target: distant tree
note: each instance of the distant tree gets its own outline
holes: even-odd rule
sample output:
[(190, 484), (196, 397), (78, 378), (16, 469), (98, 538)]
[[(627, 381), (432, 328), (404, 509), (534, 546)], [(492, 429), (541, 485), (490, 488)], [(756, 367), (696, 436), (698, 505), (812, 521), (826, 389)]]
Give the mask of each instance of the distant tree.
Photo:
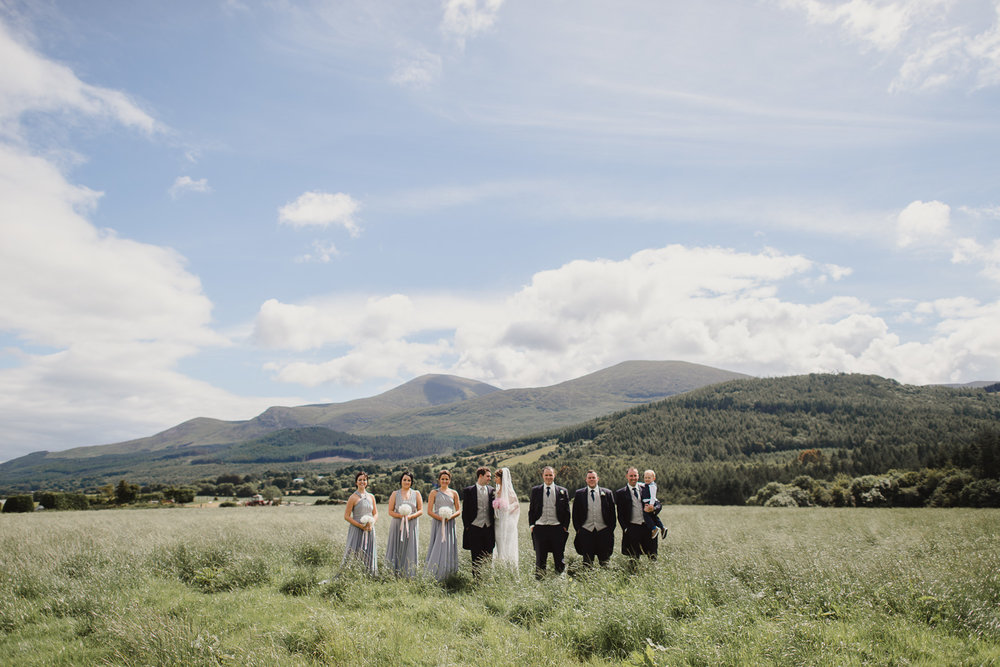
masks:
[(4, 503), (2, 513), (15, 513), (32, 512), (35, 508), (34, 500), (31, 494), (25, 494), (23, 495), (16, 495), (8, 497)]
[(136, 502), (139, 492), (139, 486), (135, 484), (131, 484), (122, 478), (114, 490), (115, 501), (119, 504), (128, 504)]
[(195, 490), (190, 488), (184, 487), (179, 488), (173, 487), (168, 487), (163, 493), (166, 498), (180, 504), (193, 502), (195, 495)]
[(115, 488), (112, 484), (108, 483), (101, 487), (98, 491), (102, 503), (108, 503), (113, 502), (115, 495)]
[(241, 498), (247, 498), (253, 496), (257, 491), (256, 486), (251, 484), (243, 484), (235, 488), (234, 493), (235, 496)]
[(798, 456), (799, 463), (806, 465), (811, 463), (816, 464), (822, 464), (825, 460), (825, 456), (821, 450), (813, 448), (815, 449), (811, 449), (803, 450)]
[(272, 484), (261, 489), (260, 492), (264, 499), (272, 501), (276, 500), (280, 501), (282, 497), (281, 490)]
[(78, 493), (67, 493), (48, 491), (44, 491), (35, 493), (35, 499), (39, 504), (47, 509), (68, 510), (84, 510), (89, 509), (89, 502), (86, 495)]

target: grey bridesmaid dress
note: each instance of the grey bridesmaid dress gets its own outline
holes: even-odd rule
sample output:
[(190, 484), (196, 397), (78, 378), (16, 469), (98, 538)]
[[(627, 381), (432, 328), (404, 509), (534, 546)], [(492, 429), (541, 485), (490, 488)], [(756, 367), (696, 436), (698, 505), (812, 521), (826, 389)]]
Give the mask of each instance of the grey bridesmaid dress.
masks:
[[(406, 528), (403, 524), (403, 519), (397, 518), (392, 518), (390, 523), (386, 555), (387, 564), (398, 576), (415, 577), (417, 565), (419, 519), (408, 520)], [(409, 499), (403, 499), (400, 489), (393, 492), (396, 497), (395, 509), (398, 514), (402, 506), (408, 505), (414, 514), (417, 510), (417, 501), (420, 496), (418, 491), (411, 489)]]
[[(455, 520), (445, 521), (443, 531), (441, 521), (432, 520), (430, 542), (426, 565), (428, 572), (440, 581), (458, 571), (458, 555)], [(453, 498), (448, 494), (444, 493), (439, 490), (435, 497), (433, 510), (436, 514), (440, 514), (441, 508), (448, 507), (454, 511), (455, 505)]]
[[(347, 539), (347, 547), (345, 552), (344, 561), (353, 556), (359, 560), (372, 575), (377, 574), (377, 558), (375, 544), (375, 530), (374, 525), (370, 531), (364, 531), (350, 523), (348, 530)], [(352, 510), (352, 518), (356, 521), (360, 521), (363, 516), (372, 513), (374, 506), (374, 501), (371, 494), (365, 493), (355, 504)]]

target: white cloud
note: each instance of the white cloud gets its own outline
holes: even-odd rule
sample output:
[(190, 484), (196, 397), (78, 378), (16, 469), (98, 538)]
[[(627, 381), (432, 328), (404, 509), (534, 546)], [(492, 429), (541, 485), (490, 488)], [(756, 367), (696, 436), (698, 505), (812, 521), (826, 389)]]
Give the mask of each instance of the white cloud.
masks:
[(186, 192), (208, 193), (212, 191), (205, 178), (195, 180), (187, 175), (178, 177), (168, 191), (171, 197), (175, 199), (180, 195)]
[[(553, 190), (558, 187), (552, 182), (539, 181), (512, 180), (508, 181), (489, 181), (480, 183), (420, 188), (397, 192), (379, 202), (380, 208), (388, 208), (408, 211), (417, 210), (435, 210), (479, 204), (485, 201), (501, 199), (523, 198), (531, 196), (550, 200), (558, 194)], [(558, 193), (565, 198), (576, 198), (582, 194)]]
[(971, 207), (969, 206), (960, 206), (958, 210), (965, 214), (977, 219), (986, 218), (996, 219), (1000, 220), (1000, 206)]
[(413, 343), (397, 339), (364, 341), (345, 355), (320, 363), (293, 362), (286, 364), (267, 364), (264, 369), (274, 371), (277, 381), (313, 387), (332, 381), (345, 385), (359, 385), (372, 378), (386, 378), (413, 377), (438, 371), (446, 364), (445, 360), (453, 353), (449, 342), (443, 339), (435, 343)]
[(900, 68), (897, 76), (890, 86), (890, 93), (910, 90), (932, 90), (946, 86), (950, 83), (956, 71), (965, 70), (967, 66), (964, 50), (966, 39), (959, 30), (953, 29), (948, 31), (929, 36), (924, 43), (908, 54)]
[(810, 21), (823, 24), (840, 24), (854, 37), (881, 50), (888, 50), (898, 45), (910, 27), (914, 10), (918, 5), (925, 3), (903, 2), (879, 3), (866, 0), (850, 0), (846, 2), (824, 2), (820, 0), (785, 0), (785, 4), (805, 11)]
[(896, 227), (897, 235), (897, 244), (902, 247), (937, 243), (948, 236), (950, 221), (950, 206), (939, 201), (924, 202), (920, 201), (915, 201), (910, 204), (898, 215)]
[(444, 11), (441, 23), (441, 29), (445, 34), (454, 38), (463, 47), (466, 39), (491, 28), (494, 24), (504, 0), (444, 0)]
[[(898, 246), (902, 248), (927, 249), (951, 254), (951, 262), (958, 264), (981, 264), (980, 275), (990, 280), (1000, 282), (1000, 240), (992, 239), (986, 242), (980, 242), (974, 238), (962, 236), (952, 230), (951, 207), (939, 201), (926, 202), (914, 201), (898, 215), (896, 227)], [(997, 217), (996, 207), (973, 208), (961, 206), (958, 211), (974, 220)]]
[(995, 6), (996, 20), (991, 28), (969, 39), (966, 49), (970, 56), (980, 63), (976, 76), (978, 87), (985, 87), (1000, 84), (1000, 3)]
[(1000, 283), (1000, 240), (994, 240), (987, 244), (982, 244), (972, 238), (960, 238), (955, 241), (952, 251), (952, 262), (957, 263), (981, 263), (983, 268), (979, 272), (985, 277), (996, 282)]
[(100, 194), (67, 182), (59, 170), (45, 160), (0, 143), (0, 304), (0, 329), (16, 332), (22, 338), (38, 344), (62, 346), (81, 340), (98, 339), (116, 343), (132, 340), (164, 340), (191, 345), (218, 344), (222, 339), (209, 328), (211, 304), (202, 292), (199, 278), (187, 272), (182, 258), (169, 249), (120, 238), (111, 231), (99, 231), (80, 213), (94, 207)]
[[(997, 85), (1000, 81), (1000, 6), (990, 0), (956, 3), (950, 0), (900, 0), (892, 2), (878, 2), (871, 0), (828, 1), (816, 0), (781, 0), (782, 5), (804, 11), (811, 22), (826, 25), (837, 25), (862, 44), (901, 57), (902, 61), (897, 75), (889, 87), (890, 92), (923, 91), (939, 89), (965, 80), (972, 89)], [(993, 23), (985, 27), (974, 18), (992, 14)]]
[(161, 125), (122, 92), (84, 83), (68, 67), (44, 58), (25, 44), (26, 36), (15, 36), (8, 25), (0, 19), (0, 60), (4, 65), (0, 70), (0, 134), (17, 135), (20, 116), (26, 111), (41, 112), (74, 112), (94, 117), (107, 117), (122, 124), (149, 133), (162, 129)]
[(359, 202), (346, 193), (337, 193), (333, 194), (317, 191), (311, 191), (303, 194), (293, 202), (287, 204), (279, 209), (279, 222), (296, 227), (307, 227), (312, 226), (325, 227), (334, 224), (344, 227), (354, 238), (360, 234), (360, 228), (355, 217), (361, 206)]
[(334, 243), (320, 240), (315, 240), (312, 244), (312, 251), (304, 254), (294, 259), (298, 263), (309, 263), (314, 262), (327, 263), (340, 254)]
[(33, 451), (65, 449), (68, 443), (78, 446), (103, 444), (146, 436), (196, 416), (230, 419), (246, 419), (275, 404), (294, 404), (304, 402), (293, 397), (241, 397), (176, 372), (176, 360), (190, 353), (190, 348), (173, 346), (163, 341), (88, 342), (83, 341), (51, 354), (18, 354), (17, 367), (0, 369), (0, 439), (4, 444), (0, 459), (16, 457)]
[[(817, 303), (796, 303), (780, 298), (781, 286), (792, 279), (844, 279), (851, 270), (845, 266), (818, 265), (803, 257), (768, 251), (750, 255), (723, 248), (669, 247), (638, 252), (624, 261), (580, 260), (534, 275), (529, 285), (508, 296), (421, 294), (367, 298), (340, 297), (294, 305), (269, 299), (259, 311), (254, 335), (261, 345), (298, 352), (331, 350), (332, 358), (318, 362), (310, 360), (275, 361), (267, 366), (278, 380), (313, 386), (324, 383), (354, 384), (377, 378), (402, 380), (422, 372), (448, 372), (509, 386), (538, 386), (568, 379), (630, 358), (681, 359), (758, 374), (852, 371), (879, 373), (914, 382), (945, 381), (960, 372), (970, 372), (973, 358), (985, 374), (989, 367), (982, 358), (967, 354), (928, 363), (939, 348), (953, 346), (995, 315), (989, 308), (949, 314), (950, 328), (928, 344), (902, 344), (873, 306), (854, 297), (840, 296)], [(920, 317), (944, 317), (943, 304)], [(908, 304), (915, 313), (921, 306)]]
[(398, 61), (390, 78), (391, 83), (412, 88), (426, 88), (440, 78), (442, 69), (442, 60), (441, 56), (421, 48), (410, 56)]

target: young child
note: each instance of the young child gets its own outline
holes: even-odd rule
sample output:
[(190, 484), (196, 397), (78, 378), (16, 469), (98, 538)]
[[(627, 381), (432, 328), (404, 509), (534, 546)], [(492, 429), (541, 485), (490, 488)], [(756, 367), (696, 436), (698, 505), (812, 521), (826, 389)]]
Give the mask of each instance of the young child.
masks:
[[(656, 499), (657, 486), (655, 481), (656, 477), (654, 470), (649, 469), (644, 472), (644, 485), (648, 491), (648, 498), (644, 495), (643, 503), (659, 508), (661, 503)], [(667, 534), (667, 529), (660, 520), (657, 512), (645, 512), (644, 510), (643, 515), (645, 524), (652, 532), (652, 536), (654, 539), (658, 537), (665, 538)]]

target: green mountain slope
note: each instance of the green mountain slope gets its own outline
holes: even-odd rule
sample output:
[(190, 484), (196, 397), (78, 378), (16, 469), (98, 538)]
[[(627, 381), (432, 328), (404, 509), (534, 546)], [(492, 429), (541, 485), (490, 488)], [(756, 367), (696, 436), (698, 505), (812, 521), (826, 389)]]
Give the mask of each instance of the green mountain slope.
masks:
[(449, 375), (425, 375), (377, 396), (343, 403), (270, 408), (255, 418), (244, 421), (226, 421), (204, 418), (193, 419), (150, 437), (108, 445), (83, 447), (47, 454), (48, 458), (67, 459), (245, 442), (280, 430), (318, 426), (338, 431), (368, 435), (402, 435), (424, 433), (452, 436), (502, 437), (530, 433), (566, 425), (717, 382), (745, 376), (740, 374), (677, 361), (636, 361), (623, 364), (547, 388), (502, 390), (484, 383)]
[(484, 383), (448, 375), (425, 375), (377, 396), (342, 403), (288, 407), (272, 407), (253, 419), (242, 421), (227, 421), (205, 418), (196, 418), (149, 437), (107, 445), (83, 447), (48, 454), (48, 458), (84, 458), (117, 454), (131, 454), (141, 451), (157, 451), (170, 448), (226, 444), (250, 441), (280, 430), (318, 426), (338, 431), (353, 432), (373, 422), (398, 412), (462, 401), (486, 395), (501, 390)]
[(502, 391), (485, 383), (444, 375), (426, 375), (378, 396), (339, 404), (271, 408), (252, 420), (232, 422), (203, 418), (194, 419), (150, 437), (121, 443), (56, 452), (38, 452), (0, 465), (0, 488), (22, 488), (26, 482), (59, 481), (71, 486), (75, 479), (92, 485), (104, 479), (141, 475), (142, 479), (184, 480), (212, 474), (218, 466), (305, 462), (325, 456), (348, 458), (402, 459), (448, 452), (480, 444), (487, 438), (512, 437), (564, 426), (710, 384), (745, 375), (682, 362), (627, 362), (578, 379), (543, 388)]
[[(538, 461), (517, 468), (524, 484), (533, 481), (540, 465), (554, 465), (571, 484), (582, 482), (584, 470), (593, 467), (610, 486), (621, 486), (627, 466), (657, 469), (664, 487), (678, 489), (675, 500), (687, 502), (726, 502), (750, 496), (759, 486), (771, 480), (788, 481), (801, 473), (826, 478), (839, 474), (858, 475), (949, 465), (971, 465), (977, 436), (1000, 425), (1000, 393), (978, 388), (917, 387), (872, 375), (818, 375), (738, 380), (692, 391), (666, 400), (536, 436), (491, 443), (469, 451), (474, 457), (491, 456), (502, 462), (507, 451), (551, 444), (558, 445)], [(805, 450), (816, 450), (817, 454), (799, 457)]]
[(747, 376), (742, 374), (679, 361), (630, 361), (569, 381), (543, 388), (515, 389), (495, 392), (477, 399), (389, 415), (367, 425), (356, 427), (353, 432), (369, 434), (373, 433), (400, 434), (429, 432), (454, 435), (468, 434), (491, 438), (502, 438), (522, 435), (579, 423), (591, 418), (654, 401), (709, 385)]

